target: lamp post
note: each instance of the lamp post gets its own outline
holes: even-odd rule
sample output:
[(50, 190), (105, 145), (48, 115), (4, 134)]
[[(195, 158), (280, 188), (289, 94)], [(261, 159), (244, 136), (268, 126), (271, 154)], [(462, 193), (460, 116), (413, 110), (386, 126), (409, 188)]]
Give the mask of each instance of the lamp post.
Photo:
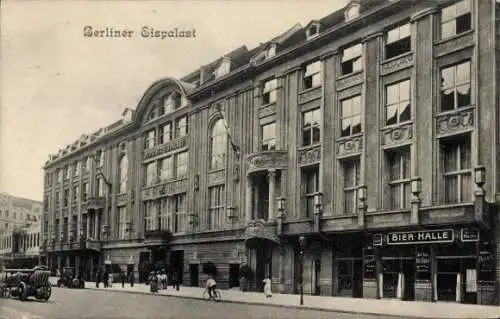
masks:
[(277, 198), (277, 207), (278, 211), (277, 222), (277, 234), (280, 235), (282, 234), (283, 224), (284, 215), (285, 205), (286, 199), (280, 196), (280, 197)]
[(299, 249), (300, 263), (300, 305), (302, 305), (304, 304), (303, 297), (303, 274), (304, 248), (306, 243), (306, 239), (304, 236), (300, 236), (299, 239), (299, 245), (300, 251)]

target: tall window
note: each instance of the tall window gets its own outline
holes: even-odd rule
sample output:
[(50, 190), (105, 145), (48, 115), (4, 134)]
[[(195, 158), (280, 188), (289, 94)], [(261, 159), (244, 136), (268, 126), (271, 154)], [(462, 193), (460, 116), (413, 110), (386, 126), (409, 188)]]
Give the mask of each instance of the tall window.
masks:
[(79, 201), (80, 197), (80, 188), (79, 186), (75, 186), (73, 189), (73, 199), (76, 204)]
[[(61, 194), (58, 190), (55, 195), (56, 197), (56, 209), (58, 209), (61, 204)], [(6, 211), (6, 217), (8, 217), (8, 211)]]
[(169, 206), (169, 202), (167, 198), (163, 198), (161, 201), (161, 206), (159, 214), (160, 215), (158, 219), (159, 221), (159, 226), (158, 228), (162, 230), (166, 230), (170, 229), (172, 210)]
[(276, 101), (277, 97), (277, 91), (276, 93), (277, 85), (277, 79), (267, 80), (263, 85), (262, 92), (262, 105), (264, 105), (272, 103)]
[(410, 93), (410, 80), (405, 80), (400, 82), (386, 86), (386, 125), (390, 125), (405, 122), (411, 120)]
[(359, 159), (354, 159), (350, 160), (343, 161), (344, 185), (344, 214), (354, 214), (357, 209), (357, 189), (359, 185), (360, 167), (360, 163)]
[(83, 191), (82, 201), (87, 201), (88, 195), (90, 191), (89, 184), (87, 183), (83, 183), (82, 187)]
[(173, 162), (173, 158), (174, 157), (171, 156), (164, 158), (160, 161), (160, 180), (165, 181), (173, 179), (173, 168), (174, 170)]
[(122, 239), (126, 238), (127, 232), (126, 228), (127, 226), (127, 210), (126, 206), (120, 206), (122, 207), (118, 207), (119, 223), (118, 228), (119, 234), (119, 238)]
[(97, 161), (96, 166), (98, 167), (102, 167), (104, 164), (104, 155), (105, 155), (103, 150), (99, 150), (96, 152), (96, 156), (95, 156)]
[(227, 133), (225, 129), (224, 124), (222, 119), (218, 119), (214, 124), (211, 131), (210, 138), (210, 169), (218, 169), (225, 168), (226, 151), (227, 145)]
[(83, 160), (82, 158), (82, 169), (83, 173), (87, 172), (89, 167), (88, 162), (88, 158), (84, 158)]
[(187, 175), (188, 163), (188, 153), (186, 152), (176, 153), (176, 178), (182, 178), (186, 176)]
[(71, 174), (70, 164), (69, 166), (68, 164), (65, 168), (65, 177), (63, 178), (68, 179), (69, 179)]
[(361, 96), (359, 95), (341, 101), (341, 137), (353, 135), (361, 132), (362, 128), (361, 123)]
[(188, 126), (187, 115), (176, 120), (175, 124), (176, 126), (176, 138), (182, 137), (187, 135), (188, 133)]
[(148, 186), (152, 185), (156, 182), (157, 174), (157, 169), (156, 162), (151, 162), (146, 165), (146, 186)]
[(148, 132), (147, 131), (145, 143), (145, 148), (148, 149), (153, 148), (156, 144), (156, 134), (155, 130), (152, 130)]
[(219, 229), (224, 227), (225, 217), (225, 211), (224, 206), (225, 202), (224, 198), (225, 198), (225, 185), (219, 185), (217, 186), (211, 187), (208, 189), (209, 197), (209, 204), (210, 220), (209, 229)]
[(104, 183), (104, 179), (102, 178), (97, 178), (97, 184), (96, 182), (97, 188), (97, 196), (101, 196), (100, 197), (104, 196), (105, 190)]
[(67, 242), (68, 238), (68, 226), (69, 228), (68, 221), (68, 217), (64, 217), (63, 220), (63, 229), (62, 240), (63, 242)]
[(186, 231), (186, 209), (185, 204), (186, 206), (185, 199), (186, 195), (184, 193), (182, 194), (178, 194), (171, 197), (173, 212), (174, 210), (174, 231), (175, 233), (179, 232), (183, 232)]
[(63, 179), (63, 171), (62, 169), (58, 169), (58, 182), (61, 183), (62, 183)]
[(468, 202), (472, 200), (471, 160), (470, 136), (466, 136), (450, 140), (446, 140), (442, 141), (441, 147), (443, 167), (445, 195), (444, 198), (446, 203), (453, 203)]
[(458, 1), (452, 5), (442, 9), (441, 14), (441, 38), (444, 39), (467, 31), (471, 29), (471, 15), (470, 0), (464, 0)]
[(128, 159), (127, 155), (123, 155), (120, 160), (119, 165), (119, 175), (120, 179), (119, 186), (119, 193), (125, 193), (127, 188), (128, 174)]
[(409, 208), (411, 201), (411, 175), (410, 148), (404, 148), (397, 150), (391, 151), (387, 153), (387, 160), (389, 171), (390, 206), (390, 209), (396, 209)]
[(316, 61), (306, 66), (304, 74), (304, 81), (303, 83), (304, 89), (307, 89), (319, 86), (321, 85), (321, 63), (320, 61)]
[(302, 171), (302, 183), (304, 188), (303, 191), (303, 198), (305, 202), (304, 205), (306, 216), (304, 217), (312, 217), (314, 210), (314, 198), (315, 194), (319, 191), (319, 166), (311, 166), (313, 167), (303, 168)]
[(342, 54), (341, 65), (342, 75), (346, 75), (357, 72), (362, 70), (362, 44), (361, 43), (354, 45), (343, 50)]
[(160, 134), (159, 139), (160, 137), (160, 142), (158, 143), (163, 144), (169, 142), (172, 138), (172, 132), (171, 123), (167, 123), (160, 127)]
[(64, 194), (63, 201), (64, 199), (63, 203), (64, 207), (67, 207), (69, 202), (69, 189), (64, 189)]
[(302, 113), (302, 124), (303, 122), (302, 131), (302, 137), (303, 141), (302, 145), (307, 146), (316, 144), (320, 142), (320, 108)]
[(74, 172), (73, 170), (73, 175), (76, 176), (78, 176), (80, 171), (80, 161), (76, 161), (73, 166)]
[(275, 150), (276, 148), (276, 124), (277, 123), (273, 122), (272, 123), (261, 125), (262, 151), (266, 151)]
[(149, 231), (154, 229), (154, 225), (153, 221), (155, 213), (155, 208), (154, 201), (146, 201), (145, 204), (144, 224), (144, 229), (145, 231)]
[(441, 69), (441, 111), (447, 111), (471, 105), (471, 84), (470, 61), (466, 61), (464, 62)]
[(71, 224), (71, 229), (70, 233), (72, 240), (73, 241), (74, 241), (78, 238), (77, 227), (78, 223), (77, 222), (78, 219), (77, 215), (73, 215), (72, 217)]
[(174, 94), (170, 94), (164, 99), (164, 103), (163, 107), (164, 111), (166, 114), (170, 113), (177, 108), (176, 104), (176, 100), (173, 95)]
[(410, 24), (408, 23), (403, 25), (402, 25), (390, 30), (387, 32), (385, 50), (385, 58), (389, 59), (411, 51), (411, 47)]

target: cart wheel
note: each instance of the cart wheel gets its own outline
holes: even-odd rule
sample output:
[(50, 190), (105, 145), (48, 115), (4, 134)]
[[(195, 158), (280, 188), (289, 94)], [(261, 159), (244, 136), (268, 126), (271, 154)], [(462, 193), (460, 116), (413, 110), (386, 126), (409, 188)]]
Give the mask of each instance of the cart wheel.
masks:
[(47, 284), (44, 289), (44, 295), (43, 299), (44, 301), (48, 301), (51, 295), (51, 285), (49, 284)]
[(27, 297), (27, 287), (25, 283), (23, 282), (22, 281), (19, 285), (18, 289), (19, 291), (19, 298), (21, 301), (25, 301)]

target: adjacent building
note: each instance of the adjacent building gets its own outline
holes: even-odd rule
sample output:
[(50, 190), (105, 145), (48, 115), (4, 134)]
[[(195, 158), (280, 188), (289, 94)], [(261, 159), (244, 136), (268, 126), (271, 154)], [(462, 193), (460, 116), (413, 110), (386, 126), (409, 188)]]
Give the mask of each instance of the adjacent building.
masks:
[(39, 260), (40, 228), (40, 223), (42, 211), (42, 202), (1, 193), (0, 196), (0, 258), (8, 268), (32, 267), (38, 264)]
[(72, 266), (89, 279), (103, 264), (118, 270), (136, 271), (141, 279), (150, 263), (164, 263), (185, 285), (202, 286), (206, 278), (200, 265), (212, 261), (218, 268), (218, 286), (238, 287), (241, 267), (244, 263), (252, 269), (251, 289), (261, 289), (264, 277), (270, 277), (276, 292), (324, 295), (433, 301), (444, 300), (468, 303), (499, 304), (500, 278), (500, 112), (498, 87), (499, 63), (500, 4), (494, 0), (430, 1), (350, 1), (345, 8), (302, 26), (297, 24), (284, 33), (250, 50), (243, 46), (179, 79), (167, 77), (151, 84), (136, 107), (125, 111), (119, 121), (94, 133), (86, 134), (51, 157), (45, 165), (44, 207), (42, 228), (43, 250), (51, 269)]

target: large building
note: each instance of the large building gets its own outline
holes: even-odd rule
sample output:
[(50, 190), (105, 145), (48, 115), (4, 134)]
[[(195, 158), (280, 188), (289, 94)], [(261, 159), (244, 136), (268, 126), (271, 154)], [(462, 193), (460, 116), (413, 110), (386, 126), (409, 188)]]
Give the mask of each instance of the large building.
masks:
[(277, 292), (298, 293), (302, 285), (305, 294), (433, 301), (437, 300), (489, 304), (499, 303), (500, 259), (500, 109), (498, 83), (500, 57), (499, 36), (500, 4), (493, 0), (433, 1), (352, 1), (344, 8), (304, 26), (299, 25), (249, 51), (245, 45), (179, 79), (166, 77), (151, 84), (134, 110), (126, 109), (121, 120), (95, 133), (85, 135), (50, 158), (45, 167), (45, 206), (42, 230), (47, 260), (51, 268), (74, 266), (88, 278), (103, 265), (144, 274), (148, 264), (161, 261), (178, 274), (184, 285), (201, 286), (207, 278), (200, 265), (210, 261), (218, 267), (218, 286), (238, 287), (240, 268), (245, 263), (254, 271), (250, 289), (262, 289), (261, 281), (269, 275)]
[(0, 196), (0, 259), (4, 262), (7, 267), (32, 267), (39, 263), (40, 225), (42, 210), (42, 202), (1, 193)]

